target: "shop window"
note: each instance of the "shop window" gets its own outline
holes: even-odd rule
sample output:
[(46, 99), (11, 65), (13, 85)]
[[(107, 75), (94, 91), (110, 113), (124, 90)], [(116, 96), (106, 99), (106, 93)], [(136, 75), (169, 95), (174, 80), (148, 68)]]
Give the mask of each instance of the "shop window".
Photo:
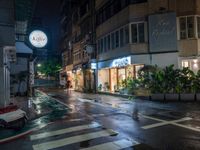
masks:
[(128, 65), (130, 66), (127, 66), (127, 71), (126, 69), (127, 73), (127, 78), (133, 78), (134, 76), (134, 70), (132, 65)]
[(135, 74), (136, 80), (138, 77), (138, 72), (142, 67), (143, 69), (144, 65), (136, 65), (135, 68)]
[(182, 61), (182, 67), (184, 68), (185, 67), (189, 67), (189, 61)]

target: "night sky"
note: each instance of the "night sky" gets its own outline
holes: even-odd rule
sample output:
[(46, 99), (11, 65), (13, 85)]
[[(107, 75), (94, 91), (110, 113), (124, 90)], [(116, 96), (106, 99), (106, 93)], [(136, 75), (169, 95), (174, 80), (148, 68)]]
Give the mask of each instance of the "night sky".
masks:
[(49, 36), (49, 45), (48, 50), (53, 51), (57, 51), (58, 53), (59, 49), (60, 31), (60, 0), (49, 0), (51, 1), (43, 0), (37, 0), (36, 8), (35, 9), (34, 18), (35, 18), (40, 20), (41, 24), (39, 22), (39, 26), (43, 26), (41, 27), (48, 32)]

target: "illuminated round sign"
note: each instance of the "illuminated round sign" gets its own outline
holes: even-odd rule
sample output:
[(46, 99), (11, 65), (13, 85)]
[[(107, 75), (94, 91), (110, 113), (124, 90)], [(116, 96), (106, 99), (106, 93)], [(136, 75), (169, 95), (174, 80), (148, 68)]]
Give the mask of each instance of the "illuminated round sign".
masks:
[(38, 30), (35, 30), (31, 32), (29, 36), (29, 40), (30, 42), (34, 47), (41, 48), (45, 46), (46, 46), (46, 45), (48, 41), (47, 35), (42, 31)]

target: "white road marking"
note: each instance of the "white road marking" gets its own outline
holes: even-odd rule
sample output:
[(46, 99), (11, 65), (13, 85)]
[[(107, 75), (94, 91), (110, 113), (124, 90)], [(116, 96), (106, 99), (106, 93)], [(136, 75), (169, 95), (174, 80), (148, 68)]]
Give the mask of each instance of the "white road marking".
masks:
[(176, 120), (168, 121), (161, 119), (156, 118), (144, 115), (139, 114), (145, 118), (150, 119), (156, 121), (160, 121), (159, 123), (155, 123), (150, 125), (147, 125), (140, 128), (145, 129), (149, 129), (162, 126), (169, 125), (173, 125), (189, 129), (196, 131), (200, 131), (200, 130), (192, 127), (189, 127), (185, 125), (177, 124), (180, 122), (192, 120), (192, 118), (188, 117), (187, 117), (180, 119)]
[(163, 120), (162, 122), (153, 124), (151, 125), (144, 126), (141, 128), (145, 129), (148, 129), (162, 126), (166, 125), (170, 125), (171, 124), (180, 122), (185, 121), (191, 120), (193, 118), (186, 117), (181, 119), (170, 121), (165, 121)]
[(90, 140), (97, 138), (104, 137), (112, 135), (114, 135), (118, 134), (118, 133), (110, 129), (106, 130), (90, 133), (80, 135), (76, 136), (73, 136), (71, 137), (58, 140), (56, 140), (52, 141), (39, 144), (33, 145), (33, 150), (47, 150), (55, 148), (57, 148), (71, 144), (80, 142)]
[(126, 148), (139, 144), (139, 143), (133, 140), (122, 139), (122, 140), (115, 141), (102, 144), (101, 144), (87, 148), (81, 149), (82, 150), (118, 150)]
[(48, 137), (50, 137), (54, 136), (68, 133), (72, 132), (77, 131), (88, 129), (96, 128), (102, 126), (96, 122), (94, 122), (90, 124), (77, 126), (63, 129), (58, 130), (49, 132), (46, 132), (38, 134), (32, 135), (30, 137), (31, 140), (36, 140)]

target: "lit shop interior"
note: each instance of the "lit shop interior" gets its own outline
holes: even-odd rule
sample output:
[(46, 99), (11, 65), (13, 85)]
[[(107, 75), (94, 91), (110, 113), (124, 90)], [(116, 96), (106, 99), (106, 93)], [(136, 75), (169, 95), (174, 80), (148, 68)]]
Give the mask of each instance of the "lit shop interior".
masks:
[(197, 73), (197, 72), (200, 68), (200, 60), (195, 58), (196, 59), (190, 58), (192, 59), (183, 59), (181, 60), (181, 64), (182, 68), (185, 67), (187, 67), (196, 73)]
[[(104, 92), (110, 92), (114, 93), (119, 92), (119, 90), (123, 88), (124, 80), (128, 78), (137, 78), (138, 76), (138, 71), (145, 65), (137, 64), (131, 64), (130, 58), (126, 57), (125, 58), (117, 59), (113, 60), (110, 64), (111, 64), (110, 67), (108, 67), (102, 68), (98, 70), (98, 90)], [(105, 66), (107, 66), (106, 64)]]

